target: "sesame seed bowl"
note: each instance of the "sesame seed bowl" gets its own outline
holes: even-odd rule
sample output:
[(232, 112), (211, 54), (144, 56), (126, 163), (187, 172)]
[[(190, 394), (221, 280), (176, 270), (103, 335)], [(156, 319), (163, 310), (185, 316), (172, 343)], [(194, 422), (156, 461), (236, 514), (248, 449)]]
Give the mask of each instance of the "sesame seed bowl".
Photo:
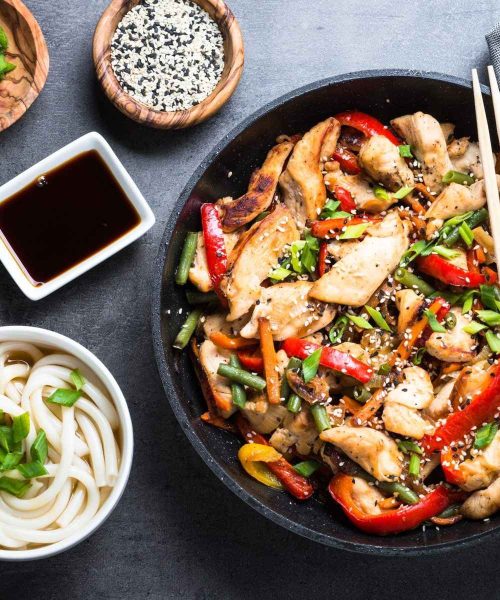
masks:
[(105, 94), (115, 107), (134, 121), (157, 129), (179, 129), (193, 126), (211, 117), (227, 102), (237, 87), (243, 70), (244, 54), (242, 35), (236, 19), (223, 0), (112, 0), (97, 24), (93, 42), (93, 57), (97, 76)]

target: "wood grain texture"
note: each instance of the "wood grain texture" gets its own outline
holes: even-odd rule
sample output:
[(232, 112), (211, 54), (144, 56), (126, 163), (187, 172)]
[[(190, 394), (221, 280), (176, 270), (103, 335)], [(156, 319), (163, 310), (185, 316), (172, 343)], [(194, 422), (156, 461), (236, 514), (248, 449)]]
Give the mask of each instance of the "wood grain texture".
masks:
[(0, 0), (0, 25), (6, 32), (9, 44), (6, 56), (8, 61), (16, 64), (16, 69), (9, 73), (0, 83), (0, 131), (7, 129), (25, 113), (41, 92), (45, 84), (49, 68), (49, 60), (48, 49), (42, 32), (35, 18), (25, 5), (19, 0)]
[(241, 32), (237, 21), (232, 12), (222, 0), (193, 0), (199, 5), (217, 22), (224, 40), (225, 65), (220, 81), (210, 96), (190, 109), (182, 111), (157, 111), (136, 100), (123, 90), (114, 73), (111, 63), (111, 41), (118, 25), (128, 11), (139, 4), (140, 0), (113, 0), (99, 21), (94, 34), (93, 45), (93, 57), (98, 79), (107, 97), (123, 114), (142, 124), (159, 129), (180, 129), (195, 125), (207, 119), (217, 112), (227, 101), (236, 89), (242, 74), (244, 62), (244, 50)]

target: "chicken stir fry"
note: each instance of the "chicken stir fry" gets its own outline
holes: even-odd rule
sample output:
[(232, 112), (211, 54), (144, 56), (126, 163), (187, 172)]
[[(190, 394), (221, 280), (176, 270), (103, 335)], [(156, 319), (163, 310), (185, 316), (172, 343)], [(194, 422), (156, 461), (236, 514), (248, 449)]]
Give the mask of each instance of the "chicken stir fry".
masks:
[(244, 442), (237, 454), (242, 467), (256, 481), (304, 501), (325, 489), (357, 528), (375, 535), (395, 534), (425, 524), (452, 525), (464, 518), (485, 520), (500, 508), (500, 336), (500, 297), (478, 145), (467, 137), (453, 138), (454, 126), (421, 112), (395, 117), (388, 126), (369, 115), (351, 110), (326, 118), (304, 133), (280, 137), (251, 177), (247, 191), (237, 198), (226, 197), (201, 206), (201, 232), (187, 233), (175, 282), (191, 285), (186, 294), (192, 308), (173, 346), (190, 350), (209, 410), (201, 416), (205, 423), (239, 434)]

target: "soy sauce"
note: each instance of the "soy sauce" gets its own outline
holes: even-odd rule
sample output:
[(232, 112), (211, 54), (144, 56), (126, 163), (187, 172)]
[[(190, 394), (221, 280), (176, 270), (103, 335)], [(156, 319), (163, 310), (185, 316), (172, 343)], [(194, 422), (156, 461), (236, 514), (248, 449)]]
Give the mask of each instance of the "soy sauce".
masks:
[(82, 153), (54, 169), (43, 174), (30, 184), (0, 204), (0, 234), (23, 269), (35, 285), (40, 285), (49, 281), (103, 249), (138, 225), (140, 221), (139, 214), (106, 164), (97, 151), (93, 150)]

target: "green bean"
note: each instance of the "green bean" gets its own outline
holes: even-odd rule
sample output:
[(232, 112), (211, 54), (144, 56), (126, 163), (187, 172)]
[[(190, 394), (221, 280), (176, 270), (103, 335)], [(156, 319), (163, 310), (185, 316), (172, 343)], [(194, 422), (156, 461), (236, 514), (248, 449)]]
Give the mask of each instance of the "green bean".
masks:
[(398, 268), (396, 271), (394, 276), (397, 281), (406, 287), (411, 289), (415, 289), (420, 292), (425, 296), (429, 296), (434, 293), (435, 290), (426, 282), (407, 270), (403, 268)]
[(304, 477), (309, 477), (317, 470), (321, 467), (320, 463), (314, 460), (307, 460), (309, 461), (304, 461), (297, 464), (293, 466), (293, 469), (299, 474)]
[(186, 290), (186, 297), (189, 304), (192, 305), (209, 304), (207, 303), (218, 301), (218, 298), (215, 292), (209, 292), (207, 293), (190, 290)]
[[(232, 383), (231, 388), (232, 398), (233, 404), (239, 408), (244, 408), (246, 404), (247, 399), (246, 394), (244, 387), (236, 383)], [(241, 369), (241, 364), (236, 354), (232, 353), (229, 360), (229, 365), (236, 368)]]
[(188, 232), (184, 244), (179, 262), (175, 280), (178, 285), (185, 285), (188, 279), (188, 276), (196, 251), (198, 237), (198, 233), (194, 232)]
[(364, 404), (371, 398), (372, 394), (369, 390), (362, 386), (356, 386), (353, 390), (353, 398), (358, 402)]
[[(469, 218), (464, 221), (469, 227), (471, 229), (473, 229), (485, 221), (488, 217), (488, 213), (487, 209), (483, 208), (474, 212)], [(453, 228), (444, 240), (444, 244), (448, 247), (454, 246), (458, 241), (460, 237), (460, 229), (461, 223)]]
[(442, 182), (447, 184), (454, 183), (465, 185), (472, 185), (475, 181), (475, 177), (453, 170), (449, 170), (442, 178)]
[(264, 379), (240, 368), (237, 368), (227, 364), (221, 363), (219, 366), (217, 374), (226, 377), (232, 381), (249, 387), (258, 391), (262, 391), (266, 387), (266, 383)]
[(331, 428), (329, 418), (325, 406), (319, 404), (315, 404), (311, 406), (311, 413), (315, 422), (316, 427), (320, 434), (324, 430)]
[(298, 395), (293, 393), (290, 396), (287, 403), (287, 407), (288, 411), (295, 414), (299, 412), (301, 408), (301, 399)]
[(195, 309), (189, 314), (181, 328), (174, 342), (173, 347), (181, 350), (185, 348), (189, 342), (197, 326), (199, 320), (203, 312), (203, 309)]
[(412, 490), (400, 483), (396, 482), (378, 482), (377, 485), (379, 488), (388, 493), (392, 494), (396, 496), (403, 502), (407, 504), (414, 504), (419, 503), (420, 499), (416, 493)]
[(456, 515), (459, 511), (462, 505), (458, 504), (453, 504), (447, 508), (438, 515), (437, 516), (438, 518), (442, 518), (443, 519), (452, 517)]
[(280, 396), (283, 400), (289, 397), (291, 390), (287, 378), (287, 372), (290, 370), (297, 370), (301, 368), (302, 362), (301, 360), (295, 357), (291, 357), (289, 361), (284, 373), (281, 383), (280, 390)]

